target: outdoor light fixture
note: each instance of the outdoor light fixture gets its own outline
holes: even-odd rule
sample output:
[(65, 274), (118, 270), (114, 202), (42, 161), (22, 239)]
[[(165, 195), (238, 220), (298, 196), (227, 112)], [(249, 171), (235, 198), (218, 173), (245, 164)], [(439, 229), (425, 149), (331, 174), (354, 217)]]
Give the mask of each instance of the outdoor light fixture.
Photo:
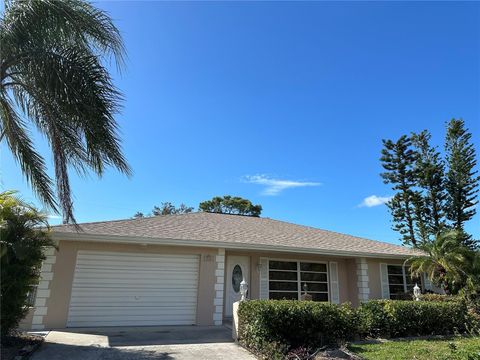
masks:
[(244, 280), (242, 280), (241, 284), (240, 282), (240, 286), (241, 300), (239, 301), (245, 301), (248, 289), (248, 285), (246, 281)]
[(416, 283), (413, 289), (414, 297), (415, 295), (415, 300), (418, 301), (420, 300), (421, 291), (420, 287), (418, 287), (417, 283)]

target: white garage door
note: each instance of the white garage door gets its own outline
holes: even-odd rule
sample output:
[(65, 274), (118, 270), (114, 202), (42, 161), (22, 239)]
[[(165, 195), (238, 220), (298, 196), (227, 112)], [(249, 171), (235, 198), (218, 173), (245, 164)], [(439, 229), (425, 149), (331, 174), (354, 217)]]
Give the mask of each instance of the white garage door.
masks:
[(196, 317), (199, 256), (193, 255), (172, 255), (112, 252), (78, 251), (77, 260), (72, 288), (67, 327), (112, 326), (173, 325), (188, 325), (195, 324)]

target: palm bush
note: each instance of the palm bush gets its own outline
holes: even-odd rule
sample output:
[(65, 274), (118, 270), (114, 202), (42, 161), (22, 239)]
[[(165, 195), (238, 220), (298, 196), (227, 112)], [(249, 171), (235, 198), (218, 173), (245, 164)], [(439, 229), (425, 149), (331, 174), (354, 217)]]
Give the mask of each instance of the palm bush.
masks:
[(55, 246), (49, 236), (47, 219), (45, 215), (16, 197), (14, 192), (1, 192), (0, 197), (0, 226), (1, 298), (1, 335), (2, 339), (12, 331), (27, 313), (27, 301), (29, 293), (38, 282), (41, 263), (45, 259), (44, 252), (45, 247)]
[(427, 274), (428, 278), (436, 285), (442, 288), (447, 292), (452, 293), (456, 293), (469, 282), (473, 281), (474, 273), (472, 273), (472, 262), (475, 252), (464, 245), (459, 240), (459, 235), (457, 231), (452, 230), (438, 234), (434, 241), (422, 243), (416, 247), (420, 250), (423, 251), (424, 255), (418, 255), (409, 259), (410, 268), (411, 274), (417, 277), (421, 277), (423, 273)]

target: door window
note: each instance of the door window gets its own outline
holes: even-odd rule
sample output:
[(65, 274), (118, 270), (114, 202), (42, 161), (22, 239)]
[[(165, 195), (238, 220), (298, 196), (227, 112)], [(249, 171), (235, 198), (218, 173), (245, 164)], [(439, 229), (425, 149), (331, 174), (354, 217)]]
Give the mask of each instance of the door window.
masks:
[(232, 287), (235, 293), (239, 293), (240, 289), (240, 283), (241, 283), (243, 279), (243, 275), (241, 267), (237, 264), (238, 265), (235, 265), (232, 271)]

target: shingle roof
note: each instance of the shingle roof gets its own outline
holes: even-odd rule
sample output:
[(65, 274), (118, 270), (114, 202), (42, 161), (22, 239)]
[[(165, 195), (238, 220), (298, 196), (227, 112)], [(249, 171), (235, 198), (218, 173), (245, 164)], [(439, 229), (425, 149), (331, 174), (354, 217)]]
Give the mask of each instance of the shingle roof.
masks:
[[(236, 245), (245, 245), (243, 249), (256, 248), (261, 245), (271, 248), (298, 250), (320, 252), (345, 254), (352, 253), (359, 254), (397, 256), (409, 256), (414, 254), (413, 250), (400, 246), (339, 233), (265, 218), (199, 212), (190, 214), (158, 216), (144, 218), (88, 223), (80, 224), (82, 230), (79, 234), (79, 239), (84, 235), (98, 235), (155, 239), (161, 244), (161, 239), (170, 239), (190, 241), (198, 241), (198, 245), (204, 242)], [(54, 233), (76, 233), (76, 228), (71, 225), (52, 226)]]

